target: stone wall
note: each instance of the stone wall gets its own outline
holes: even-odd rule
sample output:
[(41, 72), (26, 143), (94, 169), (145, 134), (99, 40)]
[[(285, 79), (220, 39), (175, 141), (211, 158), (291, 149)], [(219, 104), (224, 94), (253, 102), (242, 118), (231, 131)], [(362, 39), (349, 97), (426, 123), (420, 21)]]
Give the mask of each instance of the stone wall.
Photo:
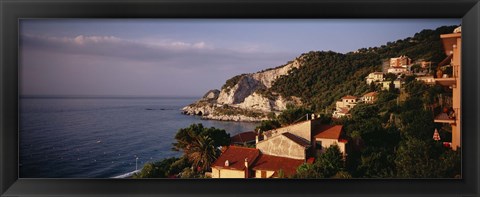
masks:
[(256, 144), (256, 148), (258, 149), (264, 154), (282, 157), (292, 158), (293, 159), (302, 159), (302, 160), (306, 159), (306, 154), (305, 147), (302, 146), (294, 142), (288, 138), (282, 135), (277, 135), (266, 140), (260, 141), (260, 142)]

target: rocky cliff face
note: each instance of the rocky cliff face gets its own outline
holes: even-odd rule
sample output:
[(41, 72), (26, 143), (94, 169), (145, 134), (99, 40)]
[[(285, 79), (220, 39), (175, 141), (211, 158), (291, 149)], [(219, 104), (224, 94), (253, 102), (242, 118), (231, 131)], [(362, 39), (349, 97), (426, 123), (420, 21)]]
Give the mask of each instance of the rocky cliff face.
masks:
[(272, 113), (278, 113), (282, 110), (286, 109), (288, 103), (296, 105), (302, 104), (298, 98), (283, 98), (283, 97), (271, 92), (267, 95), (265, 93), (280, 76), (287, 75), (289, 71), (295, 68), (299, 68), (302, 64), (303, 57), (299, 57), (283, 66), (251, 74), (245, 74), (237, 76), (231, 79), (231, 85), (227, 82), (221, 90), (211, 90), (206, 93), (204, 97), (194, 103), (187, 106), (182, 109), (184, 114), (193, 115), (199, 115), (207, 119), (225, 120), (232, 121), (259, 121), (268, 119), (268, 115)]

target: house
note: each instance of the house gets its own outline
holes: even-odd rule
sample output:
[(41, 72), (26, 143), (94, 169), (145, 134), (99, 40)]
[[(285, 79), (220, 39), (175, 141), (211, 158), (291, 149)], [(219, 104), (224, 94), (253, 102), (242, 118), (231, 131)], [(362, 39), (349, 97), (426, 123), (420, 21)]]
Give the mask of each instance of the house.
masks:
[(341, 101), (337, 101), (336, 104), (336, 109), (333, 113), (332, 116), (335, 118), (339, 118), (344, 116), (348, 116), (349, 114), (350, 109), (351, 109), (359, 102), (359, 98), (355, 96), (348, 95), (341, 98)]
[(461, 26), (456, 28), (453, 33), (445, 34), (440, 35), (442, 42), (446, 59), (440, 62), (437, 67), (451, 67), (451, 73), (447, 73), (446, 77), (434, 78), (436, 84), (443, 86), (447, 90), (451, 92), (451, 103), (438, 103), (445, 109), (447, 109), (446, 114), (443, 109), (441, 114), (435, 114), (434, 121), (435, 123), (450, 124), (451, 128), (452, 141), (450, 141), (452, 150), (456, 150), (461, 147), (461, 137), (462, 127), (461, 118), (462, 114), (461, 101), (462, 101), (461, 94), (461, 89), (462, 63), (461, 59), (462, 53), (462, 43)]
[(417, 76), (415, 79), (419, 81), (421, 81), (428, 85), (433, 85), (435, 84), (435, 80), (433, 76), (434, 75), (426, 75), (424, 76)]
[[(346, 157), (346, 149), (345, 144), (348, 142), (341, 137), (342, 127), (334, 126), (322, 125), (320, 119), (311, 119), (280, 128), (263, 132), (264, 139), (256, 143), (256, 148), (238, 147), (232, 145), (226, 148), (213, 164), (211, 174), (212, 178), (275, 178), (288, 177), (294, 175), (298, 167), (305, 163), (313, 163), (314, 159), (315, 153), (329, 147), (334, 144), (338, 144), (342, 153)], [(319, 149), (314, 148), (318, 144), (320, 144)]]
[[(389, 90), (390, 88), (391, 81), (384, 81), (380, 83), (382, 84), (382, 90)], [(400, 89), (402, 84), (403, 84), (403, 81), (399, 80), (401, 79), (397, 79), (393, 81), (394, 87), (398, 89)]]
[(315, 143), (315, 148), (318, 150), (323, 150), (333, 145), (337, 145), (339, 148), (344, 157), (346, 156), (346, 145), (348, 141), (345, 138), (342, 134), (343, 130), (343, 126), (341, 125), (323, 125), (317, 129), (314, 136), (316, 144)]
[(212, 166), (212, 178), (248, 178), (252, 176), (251, 163), (255, 162), (258, 157), (260, 153), (259, 149), (242, 147), (233, 146), (229, 146), (217, 159)]
[(383, 72), (372, 72), (374, 73), (370, 73), (365, 79), (366, 79), (366, 83), (369, 85), (373, 82), (380, 82), (384, 80), (384, 77)]
[(306, 161), (303, 159), (295, 159), (284, 157), (270, 155), (262, 153), (257, 149), (251, 148), (233, 146), (229, 146), (212, 165), (212, 178), (280, 178), (281, 176), (288, 177), (294, 175), (298, 166), (302, 165)]
[(387, 69), (387, 73), (399, 74), (408, 73), (408, 67), (396, 66), (392, 67), (391, 67)]
[(256, 148), (260, 150), (262, 153), (275, 156), (279, 156), (292, 159), (305, 160), (307, 157), (307, 150), (311, 146), (309, 141), (303, 138), (293, 134), (289, 132), (285, 132), (270, 138), (268, 140), (264, 140), (260, 141), (256, 144)]
[(376, 92), (370, 92), (365, 94), (364, 94), (361, 100), (366, 103), (371, 104), (377, 99), (377, 97), (378, 93)]
[(257, 133), (258, 132), (252, 131), (249, 131), (245, 132), (239, 133), (231, 137), (231, 144), (234, 145), (243, 145), (254, 144), (256, 143)]
[(406, 65), (410, 65), (412, 62), (412, 60), (406, 56), (403, 55), (403, 56), (398, 57), (394, 58), (390, 58), (390, 67), (400, 67), (405, 66), (406, 68)]
[(340, 118), (346, 116), (346, 117), (350, 117), (349, 110), (348, 108), (338, 108), (333, 112), (332, 117), (335, 118)]
[(253, 165), (253, 170), (255, 173), (255, 178), (274, 178), (289, 177), (295, 174), (297, 168), (306, 162), (302, 159), (301, 160), (275, 156), (265, 154), (261, 154), (258, 159)]
[(350, 109), (352, 108), (358, 103), (359, 99), (359, 98), (355, 96), (348, 95), (341, 98), (341, 101), (337, 101), (336, 103), (336, 107), (339, 108), (346, 108)]

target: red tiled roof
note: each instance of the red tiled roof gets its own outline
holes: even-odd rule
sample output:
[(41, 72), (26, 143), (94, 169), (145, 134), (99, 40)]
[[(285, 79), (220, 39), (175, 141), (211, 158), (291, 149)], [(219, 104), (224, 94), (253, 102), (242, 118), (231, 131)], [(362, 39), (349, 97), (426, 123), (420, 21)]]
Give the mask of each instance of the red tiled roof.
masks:
[(348, 95), (341, 98), (344, 99), (357, 99), (357, 97), (356, 96)]
[[(228, 169), (241, 170), (245, 170), (245, 157), (249, 163), (253, 163), (256, 160), (260, 153), (258, 149), (234, 146), (229, 146), (219, 157), (214, 163), (212, 166), (213, 167)], [(228, 160), (229, 162), (229, 167), (225, 166), (225, 161)]]
[(367, 93), (363, 96), (366, 97), (373, 97), (377, 95), (379, 93), (375, 92), (371, 92)]
[(321, 125), (315, 132), (314, 138), (334, 139), (340, 139), (340, 136), (342, 131), (343, 125)]
[(304, 160), (300, 160), (282, 157), (261, 154), (256, 162), (253, 166), (253, 170), (262, 170), (275, 171), (278, 175), (278, 171), (282, 170), (283, 171), (285, 176), (287, 177), (295, 174), (298, 167), (304, 163)]
[(231, 137), (231, 143), (242, 143), (254, 141), (256, 140), (256, 132), (252, 131), (249, 131), (245, 132), (239, 133)]
[(339, 107), (340, 111), (337, 111), (344, 114), (348, 114), (349, 113), (349, 109), (347, 108), (340, 108)]
[(310, 143), (304, 139), (300, 137), (295, 135), (288, 132), (280, 134), (288, 138), (294, 142), (302, 146), (306, 147), (310, 146)]

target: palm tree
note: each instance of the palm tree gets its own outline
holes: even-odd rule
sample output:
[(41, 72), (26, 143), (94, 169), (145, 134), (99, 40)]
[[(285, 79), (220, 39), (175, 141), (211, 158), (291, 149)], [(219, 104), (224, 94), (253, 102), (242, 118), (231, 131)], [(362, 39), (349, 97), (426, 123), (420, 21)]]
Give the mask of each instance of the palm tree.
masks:
[(206, 171), (216, 159), (218, 151), (214, 145), (214, 142), (210, 137), (206, 136), (197, 136), (195, 140), (193, 140), (191, 144), (187, 146), (186, 150), (185, 148), (187, 158), (193, 163), (192, 167), (196, 170), (199, 167), (202, 171)]

